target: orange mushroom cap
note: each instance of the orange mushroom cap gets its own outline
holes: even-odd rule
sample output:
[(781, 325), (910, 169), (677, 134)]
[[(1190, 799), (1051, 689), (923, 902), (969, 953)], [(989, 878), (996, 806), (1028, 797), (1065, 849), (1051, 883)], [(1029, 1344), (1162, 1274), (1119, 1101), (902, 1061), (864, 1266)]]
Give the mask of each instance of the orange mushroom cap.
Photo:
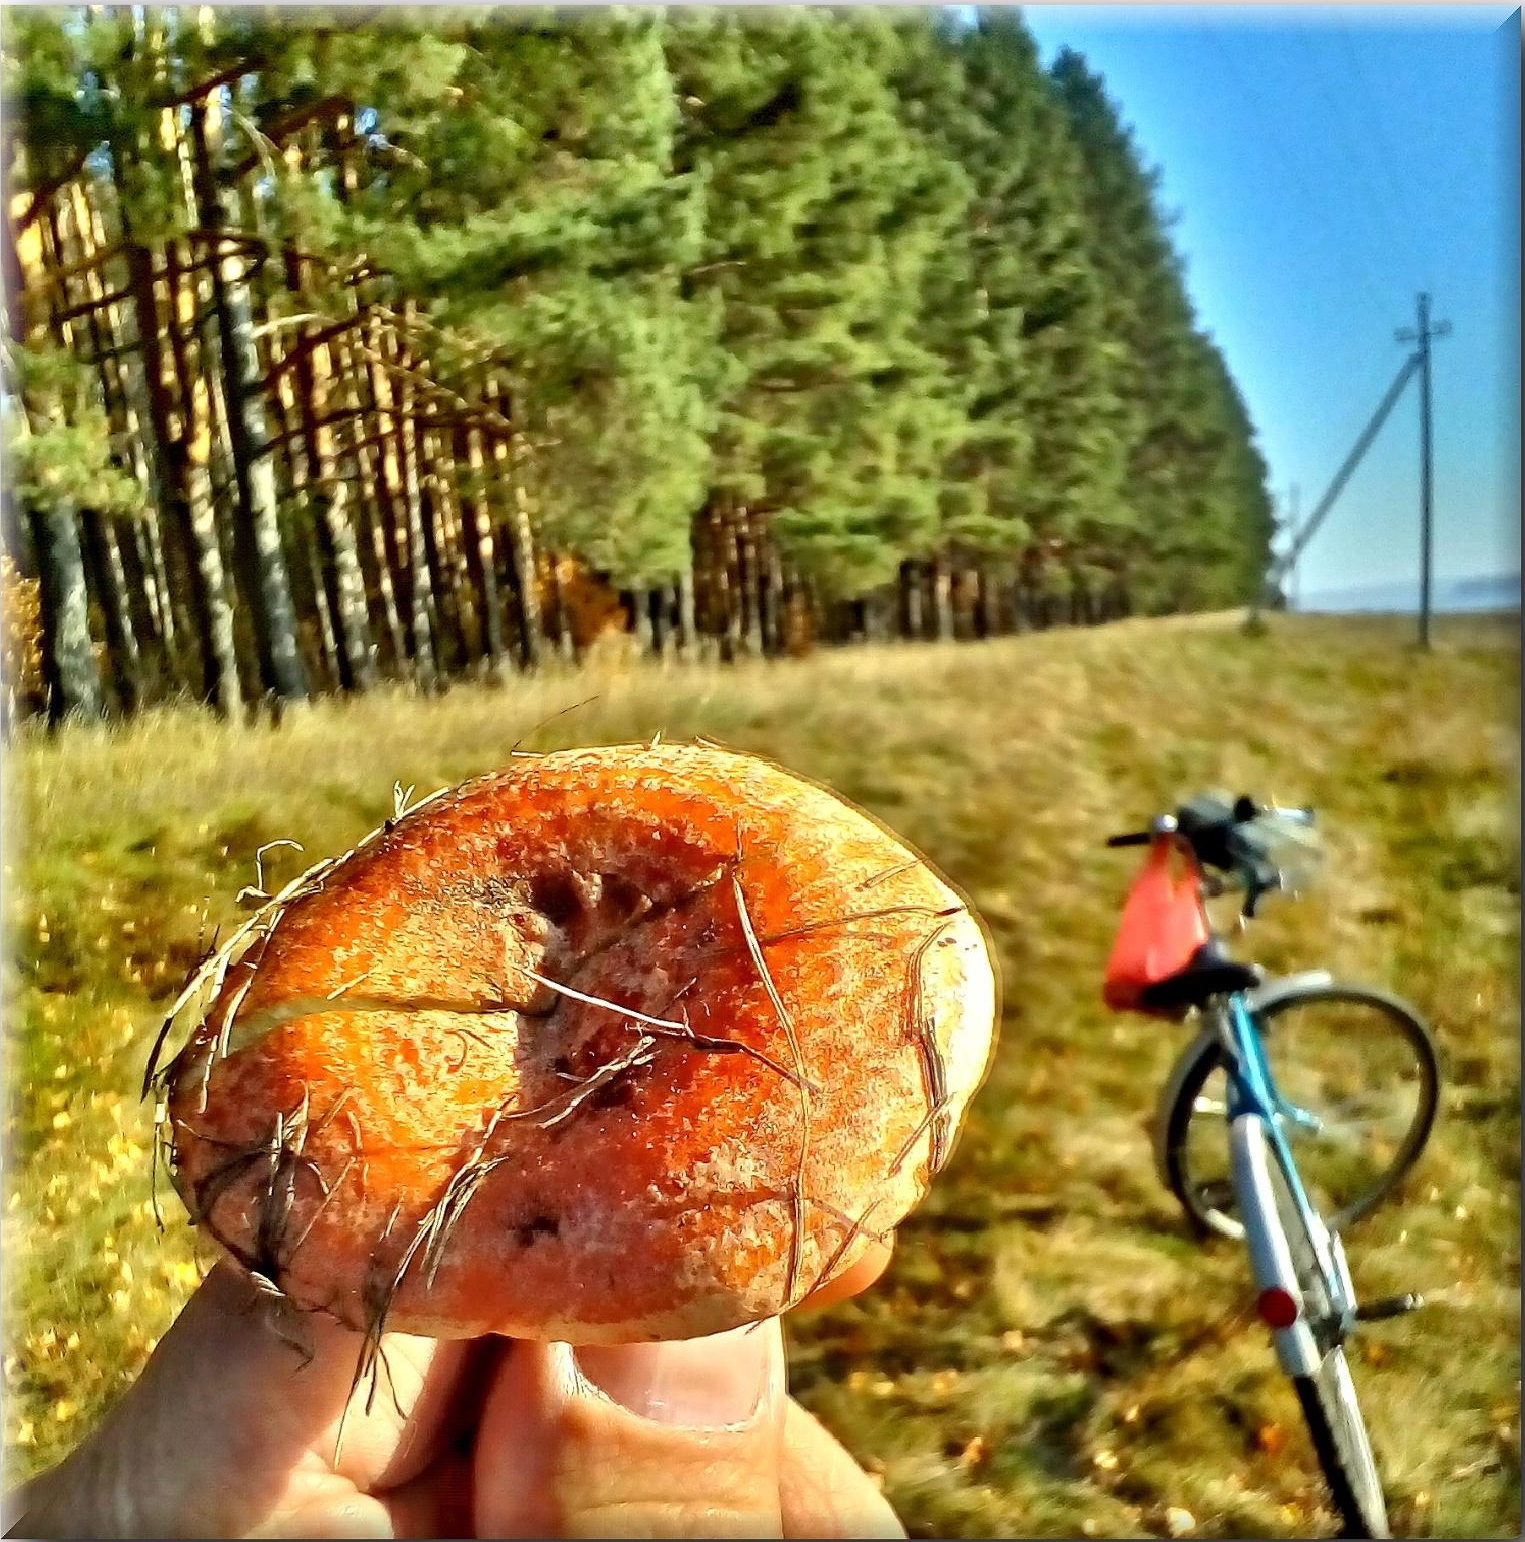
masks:
[(985, 933), (961, 897), (895, 836), (832, 793), (762, 760), (702, 744), (598, 748), (527, 757), (429, 800), (289, 888), (206, 971), (210, 1005), (162, 1073), (173, 1179), (194, 1220), (288, 1301), (360, 1328), (459, 1337), (491, 1332), (579, 1344), (704, 1335), (779, 1312), (846, 1272), (915, 1205), (943, 1161), (992, 1048), (996, 989)]

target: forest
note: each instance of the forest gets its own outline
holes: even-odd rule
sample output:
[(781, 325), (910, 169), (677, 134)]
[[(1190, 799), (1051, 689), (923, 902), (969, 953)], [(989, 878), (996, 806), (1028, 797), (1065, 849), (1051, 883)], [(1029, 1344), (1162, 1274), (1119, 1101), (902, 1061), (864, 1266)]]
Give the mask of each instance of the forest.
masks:
[(4, 720), (115, 717), (179, 698), (231, 717), (395, 680), (432, 693), (458, 678), (501, 679), (606, 645), (669, 658), (779, 656), (848, 640), (981, 638), (1047, 626), (1234, 606), (1259, 594), (1274, 528), (1265, 464), (1229, 365), (1194, 311), (1159, 182), (1102, 79), (1072, 50), (1045, 66), (1018, 9), (313, 9), (93, 6), (4, 12)]

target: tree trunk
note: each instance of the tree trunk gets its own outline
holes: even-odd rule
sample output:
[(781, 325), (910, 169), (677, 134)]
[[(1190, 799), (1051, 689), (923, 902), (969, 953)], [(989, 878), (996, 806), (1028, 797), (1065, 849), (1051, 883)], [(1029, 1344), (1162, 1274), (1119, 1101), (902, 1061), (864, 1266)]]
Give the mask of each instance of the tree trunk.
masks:
[(404, 379), (399, 385), (395, 412), (392, 384), (386, 366), (379, 319), (373, 319), (371, 330), (372, 350), (379, 362), (372, 376), (382, 417), (383, 430), (389, 437), (388, 459), (394, 454), (401, 474), (402, 510), (406, 522), (408, 587), (407, 604), (415, 679), (422, 690), (430, 693), (437, 688), (439, 676), (434, 649), (429, 572), (424, 540), (422, 500), (412, 436), (406, 429), (406, 420), (412, 409), (412, 391)]
[(382, 535), (386, 548), (406, 644), (406, 655), (411, 661), (416, 628), (414, 624), (414, 578), (410, 564), (410, 530), (404, 485), (400, 434), (394, 411), (395, 394), (384, 356), (382, 322), (374, 314), (365, 320), (364, 372), (369, 388), (369, 405), (373, 407), (377, 425), (379, 475), (377, 485), (385, 512)]
[(758, 515), (752, 510), (744, 507), (737, 510), (735, 542), (738, 566), (743, 650), (751, 657), (761, 656), (765, 651), (762, 605), (761, 551), (757, 533)]
[(652, 592), (642, 586), (628, 591), (628, 607), (632, 630), (639, 656), (643, 658), (651, 656), (655, 650), (655, 635), (653, 627), (651, 605)]
[(191, 425), (190, 442), (186, 447), (188, 464), (189, 517), (203, 585), (207, 599), (208, 650), (215, 667), (214, 701), (229, 717), (240, 715), (243, 705), (232, 606), (227, 587), (209, 467), (211, 436), (209, 391), (203, 378), (190, 382), (188, 413)]
[(674, 650), (674, 630), (676, 595), (674, 585), (667, 583), (654, 588), (649, 592), (647, 608), (653, 641), (653, 649), (657, 657), (665, 660), (671, 656)]
[(744, 653), (744, 578), (736, 532), (737, 515), (732, 500), (727, 496), (719, 507), (716, 531), (717, 541), (716, 586), (722, 610), (724, 631), (721, 656), (728, 662), (736, 660)]
[[(350, 687), (361, 691), (375, 685), (378, 672), (376, 650), (371, 635), (364, 574), (361, 565), (357, 538), (350, 515), (349, 487), (342, 480), (330, 473), (326, 483), (329, 493), (314, 500), (327, 535), (332, 564), (333, 586), (331, 596)], [(320, 461), (320, 478), (324, 475)]]
[(575, 656), (575, 642), (561, 582), (561, 563), (556, 553), (549, 553), (547, 564), (551, 604), (549, 617), (551, 636), (558, 654), (564, 661), (571, 662)]
[(179, 681), (179, 667), (175, 657), (178, 640), (169, 597), (164, 550), (164, 518), (161, 507), (151, 504), (139, 511), (129, 525), (129, 539), (123, 543), (124, 561), (135, 608), (148, 610), (148, 628), (158, 640), (155, 662), (159, 674), (154, 693), (156, 697), (173, 694)]
[[(34, 508), (31, 515), (34, 556), (38, 565), (42, 663), (49, 721), (56, 724), (71, 714), (89, 718), (101, 717), (106, 709), (105, 692), (90, 630), (87, 538), (79, 512), (71, 501), (57, 497), (47, 505)], [(72, 297), (66, 280), (54, 290), (48, 314), (48, 332), (55, 345), (68, 349), (73, 342), (69, 326), (59, 319), (59, 311), (68, 309)], [(55, 271), (67, 271), (69, 263), (55, 203), (48, 208), (45, 227)], [(31, 430), (30, 415), (36, 404), (24, 399), (19, 404), (22, 433)], [(98, 587), (103, 609), (109, 602), (109, 577), (101, 571)]]
[(103, 690), (89, 629), (86, 575), (76, 514), (72, 507), (62, 505), (34, 513), (34, 540), (39, 562), (43, 660), (50, 721), (57, 723), (71, 713), (92, 719), (103, 714)]
[(512, 552), (518, 587), (525, 668), (533, 670), (542, 662), (545, 634), (539, 587), (539, 570), (534, 534), (529, 512), (527, 492), (517, 485), (514, 490), (515, 505), (512, 524)]
[(900, 610), (899, 614), (900, 636), (910, 640), (922, 640), (924, 633), (923, 595), (920, 565), (912, 561), (905, 561), (900, 565), (899, 576)]
[(88, 590), (95, 594), (104, 631), (105, 679), (109, 680), (114, 709), (125, 716), (133, 713), (146, 696), (141, 675), (140, 652), (130, 608), (126, 580), (113, 522), (93, 509), (79, 511), (79, 535)]
[(301, 700), (308, 690), (296, 637), (296, 620), (281, 543), (278, 505), (248, 286), (239, 272), (240, 258), (232, 254), (221, 234), (229, 225), (227, 203), (236, 197), (230, 189), (219, 195), (213, 163), (220, 141), (219, 125), (206, 97), (192, 105), (193, 178), (199, 221), (218, 244), (210, 267), (213, 307), (217, 324), (220, 375), (239, 516), (233, 528), (236, 579), (253, 627), (263, 686), (282, 700)]
[(876, 643), (882, 639), (887, 631), (887, 614), (885, 614), (884, 595), (866, 593), (857, 603), (857, 629), (866, 643)]
[(186, 348), (191, 339), (181, 328), (190, 326), (197, 294), (185, 285), (177, 258), (169, 254), (166, 271), (169, 293), (170, 337), (179, 388), (181, 435), (166, 446), (174, 464), (173, 483), (181, 492), (172, 506), (175, 519), (183, 524), (185, 550), (191, 556), (192, 586), (201, 607), (196, 617), (203, 668), (202, 695), (231, 718), (242, 713), (243, 701), (232, 610), (225, 584), (225, 575), (209, 467), (212, 443), (211, 404), (208, 375), (198, 366), (192, 369)]
[(784, 652), (783, 625), (783, 596), (785, 581), (782, 560), (775, 543), (765, 534), (766, 552), (760, 599), (762, 646), (764, 653), (775, 658)]
[(1001, 585), (996, 571), (988, 564), (983, 564), (977, 571), (979, 632), (981, 637), (988, 639), (998, 636), (1002, 630), (1001, 619)]
[[(364, 690), (376, 683), (377, 667), (357, 540), (350, 514), (350, 491), (337, 466), (333, 426), (329, 423), (337, 358), (327, 346), (304, 350), (295, 368), (295, 389), (306, 452), (306, 485), (324, 549), (320, 590), (324, 597), (336, 646), (333, 651), (340, 685), (345, 689)], [(288, 286), (297, 294), (307, 290), (300, 260), (289, 248), (285, 256)], [(305, 328), (298, 342), (307, 339)]]
[(421, 495), (421, 527), (429, 576), (430, 612), (438, 664), (446, 675), (461, 672), (472, 655), (463, 608), (464, 575), (454, 535), (456, 523), (453, 489), (442, 444), (434, 431), (420, 428), (414, 415), (422, 412), (435, 417), (426, 394), (420, 394), (419, 383), (428, 379), (426, 366), (412, 354), (407, 341), (417, 314), (416, 301), (404, 302), (405, 333), (391, 332), (393, 356), (400, 373), (400, 392), (407, 409), (402, 416), (402, 427)]
[[(333, 581), (331, 545), (323, 538), (321, 515), (314, 509), (308, 529), (297, 531), (301, 552), (305, 558), (308, 595), (296, 596), (296, 583), (292, 592), (304, 605), (309, 601), (317, 622), (323, 671), (334, 690), (350, 690), (353, 684), (340, 650), (331, 591)], [(292, 576), (296, 578), (297, 570), (293, 565)]]
[[(506, 496), (509, 510), (505, 526), (503, 547), (510, 588), (515, 596), (520, 645), (519, 656), (526, 671), (536, 668), (540, 661), (543, 636), (532, 525), (530, 519), (528, 493), (514, 473), (514, 448), (499, 435), (492, 435), (488, 448), (494, 469), (494, 488)], [(513, 422), (511, 402), (505, 402), (498, 380), (490, 380), (485, 393), (488, 406), (496, 414)]]
[[(271, 425), (275, 428), (277, 448), (273, 453), (281, 504), (286, 513), (282, 523), (284, 558), (296, 619), (296, 636), (310, 690), (316, 696), (348, 688), (335, 625), (331, 550), (314, 500), (321, 494), (313, 471), (311, 451), (298, 428), (303, 406), (292, 372), (286, 369), (270, 399)], [(272, 372), (284, 364), (283, 335), (278, 331), (267, 341), (268, 367)]]
[[(217, 664), (212, 652), (210, 612), (189, 511), (188, 462), (184, 442), (189, 433), (188, 413), (175, 418), (175, 393), (182, 388), (184, 353), (176, 340), (182, 320), (177, 311), (182, 291), (172, 242), (165, 244), (164, 262), (156, 278), (153, 253), (136, 239), (123, 189), (124, 160), (138, 152), (118, 143), (110, 160), (112, 199), (129, 303), (111, 311), (114, 345), (121, 349), (122, 371), (130, 402), (137, 403), (138, 443), (146, 453), (146, 484), (151, 492), (143, 520), (135, 526), (143, 570), (149, 577), (171, 682), (205, 703), (217, 700)], [(139, 43), (162, 55), (164, 40), (161, 28), (150, 32), (140, 18), (137, 29)], [(161, 143), (175, 143), (179, 121), (167, 110), (160, 120)]]
[(692, 650), (696, 656), (702, 651), (701, 638), (722, 631), (717, 593), (718, 582), (715, 537), (715, 510), (712, 499), (695, 511), (690, 521), (690, 560), (687, 578), (687, 595), (690, 605), (686, 624), (682, 614), (684, 597), (680, 575), (680, 630), (683, 634), (683, 648)]
[[(115, 522), (106, 526), (112, 557), (121, 573), (129, 620), (139, 652), (134, 661), (141, 690), (140, 700), (160, 697), (174, 689), (176, 670), (173, 659), (172, 618), (161, 580), (162, 556), (158, 555), (161, 489), (146, 447), (140, 360), (126, 351), (126, 334), (121, 307), (115, 302), (104, 308), (105, 340), (115, 357), (106, 372), (119, 414), (133, 475), (147, 494), (143, 505), (122, 531)], [(103, 253), (108, 245), (100, 210), (81, 194), (80, 219), (87, 222), (91, 250)], [(127, 284), (126, 264), (119, 259), (121, 279), (102, 271), (97, 286), (120, 292)]]
[(369, 524), (369, 547), (363, 540), (357, 541), (357, 558), (364, 574), (367, 550), (371, 561), (366, 586), (375, 594), (382, 616), (384, 637), (392, 668), (398, 676), (406, 676), (409, 666), (406, 637), (399, 612), (394, 577), (396, 566), (388, 531), (395, 528), (395, 514), (383, 465), (386, 448), (368, 445), (369, 425), (379, 425), (380, 417), (370, 393), (362, 390), (362, 379), (369, 379), (364, 370), (358, 367), (347, 337), (342, 334), (330, 344), (330, 357), (338, 384), (338, 401), (349, 416), (351, 453), (359, 489), (369, 494), (368, 507), (360, 512)]
[(677, 582), (677, 598), (676, 627), (678, 652), (692, 658), (697, 655), (698, 638), (696, 620), (695, 575), (691, 556), (689, 565), (681, 570)]
[(109, 531), (116, 543), (116, 561), (120, 564), (123, 586), (135, 635), (140, 639), (151, 635), (155, 640), (151, 658), (146, 661), (140, 656), (140, 668), (153, 673), (148, 680), (148, 695), (156, 700), (174, 692), (175, 682), (170, 673), (164, 635), (157, 625), (164, 603), (160, 594), (159, 581), (152, 565), (157, 558), (153, 547), (157, 533), (151, 528), (149, 512), (141, 509), (137, 516), (126, 521), (124, 528), (110, 527)]
[(430, 576), (430, 592), (434, 602), (432, 613), (438, 661), (445, 675), (461, 674), (471, 656), (466, 618), (462, 606), (462, 587), (457, 581), (451, 541), (451, 499), (438, 444), (433, 435), (414, 432), (413, 454), (418, 458), (422, 499), (424, 550)]
[(461, 500), (465, 520), (464, 543), (468, 570), (477, 598), (477, 608), (481, 623), (481, 645), (492, 673), (496, 676), (504, 671), (506, 660), (500, 597), (497, 586), (495, 540), (485, 488), (481, 483), (486, 471), (480, 431), (464, 428), (457, 435), (457, 463), (464, 461), (471, 481), (469, 493)]
[(124, 223), (125, 254), (132, 300), (132, 325), (124, 341), (135, 344), (137, 351), (127, 356), (141, 359), (141, 391), (146, 410), (146, 433), (152, 493), (153, 563), (157, 585), (162, 586), (161, 625), (174, 678), (200, 698), (208, 700), (212, 663), (206, 650), (210, 629), (207, 619), (207, 601), (195, 552), (186, 505), (187, 492), (183, 479), (184, 458), (174, 456), (169, 446), (180, 437), (171, 428), (172, 398), (165, 377), (175, 378), (177, 351), (164, 345), (175, 326), (173, 280), (165, 279), (171, 297), (162, 324), (157, 303), (151, 253), (134, 242)]
[[(148, 492), (144, 519), (153, 516), (155, 487), (144, 447), (141, 420), (135, 404), (120, 310), (107, 296), (124, 286), (108, 270), (118, 264), (108, 258), (108, 245), (98, 205), (103, 191), (101, 185), (78, 178), (72, 185), (66, 210), (74, 237), (73, 256), (83, 267), (80, 284), (90, 308), (88, 318), (103, 408), (137, 484)], [(116, 521), (107, 519), (99, 523), (100, 588), (109, 632), (108, 653), (124, 710), (129, 712), (163, 690), (173, 673), (160, 620), (161, 605), (151, 573), (133, 563), (135, 581), (130, 583)], [(142, 537), (139, 522), (131, 521), (129, 546)], [(95, 532), (87, 530), (86, 559), (91, 559)]]
[(939, 558), (932, 563), (931, 568), (934, 614), (934, 635), (937, 642), (951, 642), (955, 636), (955, 619), (952, 592), (952, 575), (945, 561)]

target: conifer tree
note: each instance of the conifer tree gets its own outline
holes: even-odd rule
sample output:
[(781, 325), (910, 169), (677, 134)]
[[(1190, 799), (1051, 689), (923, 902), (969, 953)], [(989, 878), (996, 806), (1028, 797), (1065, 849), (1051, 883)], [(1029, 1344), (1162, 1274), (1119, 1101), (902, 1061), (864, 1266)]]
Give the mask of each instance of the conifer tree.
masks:
[(1159, 173), (1148, 169), (1104, 84), (1075, 52), (1065, 49), (1053, 64), (1052, 76), (1084, 155), (1086, 200), (1090, 216), (1092, 261), (1103, 279), (1109, 332), (1123, 345), (1124, 396), (1132, 412), (1127, 434), (1127, 488), (1137, 532), (1125, 548), (1133, 602), (1145, 609), (1173, 609), (1247, 599), (1269, 548), (1270, 512), (1263, 463), (1254, 447), (1251, 423), (1217, 349), (1199, 329), (1186, 288), (1182, 261), (1169, 238), (1169, 223), (1158, 206)]
[[(33, 526), (51, 573), (52, 675), (89, 700), (85, 652), (104, 661), (93, 694), (129, 706), (165, 676), (234, 711), (248, 688), (302, 693), (303, 661), (326, 686), (362, 689), (381, 667), (430, 683), (570, 639), (568, 618), (618, 615), (653, 650), (707, 627), (733, 652), (795, 648), (812, 626), (879, 637), (894, 618), (909, 635), (991, 635), (1023, 620), (1229, 604), (1257, 586), (1273, 530), (1263, 462), (1228, 364), (1195, 315), (1152, 174), (1099, 79), (1072, 53), (1046, 73), (1018, 12), (985, 10), (973, 26), (938, 12), (394, 10), (356, 29), (341, 9), (188, 11), (148, 7), (13, 13), (4, 38), (8, 265), (26, 244), (24, 306), (90, 377), (86, 394), (144, 502), (129, 523), (87, 502)], [(28, 398), (34, 460), (80, 420)]]
[(891, 579), (904, 552), (927, 545), (936, 535), (939, 457), (954, 421), (939, 401), (940, 363), (918, 338), (920, 269), (941, 232), (935, 188), (939, 168), (899, 114), (887, 67), (901, 45), (879, 18), (793, 10), (765, 15), (676, 12), (668, 46), (685, 113), (679, 163), (703, 176), (708, 192), (705, 252), (688, 280), (692, 292), (714, 296), (726, 361), (708, 509), (722, 522), (744, 509), (759, 512), (786, 555), (828, 594), (856, 596)]
[(1099, 274), (1090, 260), (1082, 195), (1083, 165), (1019, 13), (982, 10), (976, 27), (938, 33), (939, 53), (913, 84), (946, 149), (969, 177), (973, 194), (957, 272), (950, 269), (939, 309), (939, 339), (966, 382), (967, 431), (947, 470), (949, 490), (948, 552), (959, 561), (1021, 557), (1028, 579), (1068, 585), (1074, 562), (1123, 518), (1117, 346), (1108, 335)]

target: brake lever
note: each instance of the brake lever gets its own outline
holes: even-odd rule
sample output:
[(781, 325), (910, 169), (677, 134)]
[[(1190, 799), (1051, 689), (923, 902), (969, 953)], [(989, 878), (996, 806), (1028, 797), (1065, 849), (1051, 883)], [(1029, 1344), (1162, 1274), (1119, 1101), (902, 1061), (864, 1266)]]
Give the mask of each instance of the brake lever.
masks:
[(1252, 920), (1256, 918), (1260, 900), (1268, 893), (1273, 892), (1281, 887), (1281, 875), (1279, 869), (1261, 862), (1248, 862), (1241, 868), (1245, 883), (1246, 897), (1241, 913), (1241, 920)]

